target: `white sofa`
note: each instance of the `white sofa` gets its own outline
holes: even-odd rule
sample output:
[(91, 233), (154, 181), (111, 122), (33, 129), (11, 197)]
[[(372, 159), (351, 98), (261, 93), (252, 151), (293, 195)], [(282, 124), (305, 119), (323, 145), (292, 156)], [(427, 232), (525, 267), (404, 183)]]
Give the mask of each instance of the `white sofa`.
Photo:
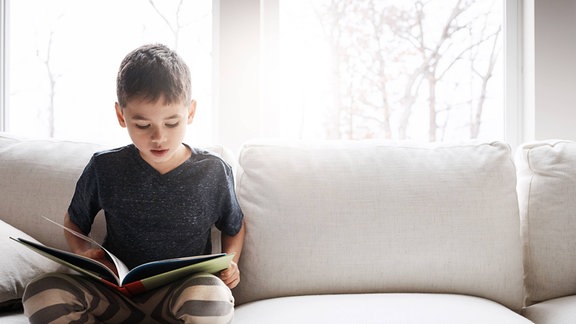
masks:
[[(238, 198), (246, 216), (246, 240), (241, 262), (242, 282), (234, 291), (237, 304), (234, 323), (576, 323), (576, 214), (576, 143), (564, 141), (533, 143), (519, 148), (515, 158), (508, 145), (497, 142), (475, 142), (445, 145), (417, 145), (376, 141), (290, 142), (261, 140), (245, 144), (237, 158), (220, 147), (209, 148), (236, 166)], [(5, 310), (0, 316), (1, 323), (26, 323), (26, 319), (11, 301), (20, 298), (25, 283), (43, 271), (62, 271), (60, 267), (8, 240), (7, 236), (29, 235), (45, 243), (66, 248), (60, 229), (45, 223), (41, 215), (60, 221), (69, 201), (77, 178), (93, 152), (104, 147), (92, 144), (42, 140), (23, 140), (0, 133), (0, 249), (3, 261), (0, 271), (0, 304)], [(103, 237), (103, 220), (99, 218), (94, 233), (99, 240)]]

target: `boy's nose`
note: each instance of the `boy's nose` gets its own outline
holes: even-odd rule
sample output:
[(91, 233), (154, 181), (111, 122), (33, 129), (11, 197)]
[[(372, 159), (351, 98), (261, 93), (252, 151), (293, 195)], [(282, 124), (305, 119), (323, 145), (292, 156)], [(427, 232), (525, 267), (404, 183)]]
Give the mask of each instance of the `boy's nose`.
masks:
[(152, 135), (151, 137), (153, 142), (162, 142), (165, 140), (165, 136), (161, 129), (157, 128), (152, 131)]

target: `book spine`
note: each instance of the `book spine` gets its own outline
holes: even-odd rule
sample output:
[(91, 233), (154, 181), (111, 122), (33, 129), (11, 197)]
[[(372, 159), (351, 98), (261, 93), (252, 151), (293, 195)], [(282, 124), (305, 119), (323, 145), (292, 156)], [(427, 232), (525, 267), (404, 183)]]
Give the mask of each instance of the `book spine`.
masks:
[(128, 297), (131, 297), (146, 291), (146, 288), (139, 282), (135, 282), (128, 285), (123, 286), (119, 286), (111, 282), (104, 279), (100, 279), (100, 281), (110, 288), (111, 288), (119, 292)]
[(132, 296), (140, 294), (147, 291), (148, 290), (142, 282), (143, 281), (136, 281), (127, 284), (121, 287), (119, 287), (124, 294), (128, 296)]

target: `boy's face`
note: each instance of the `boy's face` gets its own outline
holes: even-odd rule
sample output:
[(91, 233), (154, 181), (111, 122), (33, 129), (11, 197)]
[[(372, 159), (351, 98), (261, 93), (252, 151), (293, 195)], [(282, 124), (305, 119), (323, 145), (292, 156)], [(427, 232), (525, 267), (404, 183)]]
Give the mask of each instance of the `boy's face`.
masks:
[(186, 132), (187, 125), (191, 123), (194, 116), (196, 104), (193, 100), (189, 107), (182, 103), (165, 104), (162, 96), (156, 103), (136, 98), (127, 102), (126, 107), (121, 107), (116, 103), (116, 112), (118, 120), (121, 126), (127, 128), (129, 135), (145, 161), (161, 173), (168, 172), (185, 161), (188, 157), (188, 151), (182, 143)]

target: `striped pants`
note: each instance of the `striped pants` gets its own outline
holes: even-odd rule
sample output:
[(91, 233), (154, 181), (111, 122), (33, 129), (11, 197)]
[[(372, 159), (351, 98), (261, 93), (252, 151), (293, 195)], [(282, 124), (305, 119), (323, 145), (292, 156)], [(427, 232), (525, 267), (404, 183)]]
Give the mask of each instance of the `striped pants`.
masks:
[(60, 323), (211, 323), (230, 323), (233, 317), (234, 309), (234, 299), (229, 288), (216, 276), (208, 274), (198, 274), (145, 293), (132, 297), (127, 297), (114, 290), (83, 276), (59, 273), (50, 273), (36, 279), (27, 286), (23, 297), (24, 313), (29, 319), (31, 323), (53, 324)]

